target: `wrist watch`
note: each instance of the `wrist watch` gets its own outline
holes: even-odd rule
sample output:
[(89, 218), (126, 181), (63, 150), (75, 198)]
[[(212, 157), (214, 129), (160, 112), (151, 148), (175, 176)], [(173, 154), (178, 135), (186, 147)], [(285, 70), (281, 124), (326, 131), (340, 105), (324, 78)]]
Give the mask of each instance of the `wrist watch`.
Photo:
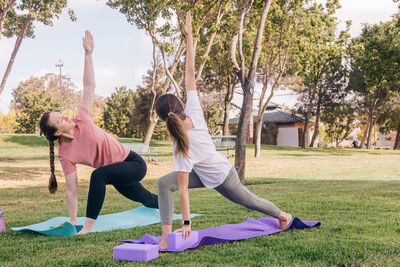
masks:
[(191, 225), (191, 221), (189, 220), (182, 220), (182, 225)]

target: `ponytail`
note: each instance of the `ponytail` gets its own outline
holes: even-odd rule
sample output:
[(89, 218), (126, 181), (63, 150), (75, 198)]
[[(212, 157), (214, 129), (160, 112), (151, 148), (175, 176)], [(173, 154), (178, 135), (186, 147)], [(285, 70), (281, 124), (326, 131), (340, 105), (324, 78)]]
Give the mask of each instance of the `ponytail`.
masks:
[(156, 101), (155, 106), (156, 112), (161, 119), (166, 122), (169, 133), (176, 145), (177, 152), (181, 152), (185, 158), (189, 157), (189, 141), (186, 132), (183, 127), (183, 122), (187, 117), (184, 111), (183, 106), (179, 99), (175, 95), (171, 94), (165, 94), (158, 97)]
[(51, 176), (50, 176), (48, 188), (51, 194), (54, 194), (57, 190), (57, 182), (55, 174), (54, 159), (54, 140), (50, 140), (52, 141), (49, 141), (50, 151), (49, 156), (50, 154), (50, 162)]
[(173, 113), (169, 113), (169, 115), (166, 119), (166, 121), (167, 127), (169, 132), (176, 144), (177, 153), (178, 152), (182, 153), (184, 157), (188, 158), (189, 156), (189, 141), (186, 132), (183, 127), (183, 121), (177, 114)]
[(53, 194), (57, 191), (57, 182), (55, 174), (54, 157), (55, 159), (54, 152), (54, 141), (58, 139), (60, 137), (54, 135), (57, 129), (48, 125), (48, 120), (51, 112), (47, 112), (42, 115), (42, 116), (39, 123), (40, 131), (40, 135), (44, 134), (49, 143), (50, 152), (49, 150), (50, 161), (50, 165), (51, 175), (49, 181), (48, 188), (50, 193)]

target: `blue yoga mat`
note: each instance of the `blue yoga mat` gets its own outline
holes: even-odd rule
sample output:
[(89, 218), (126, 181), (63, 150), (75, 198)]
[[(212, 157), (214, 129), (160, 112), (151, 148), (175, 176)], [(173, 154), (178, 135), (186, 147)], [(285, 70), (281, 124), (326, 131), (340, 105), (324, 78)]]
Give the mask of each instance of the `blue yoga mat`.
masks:
[[(99, 232), (108, 231), (116, 229), (126, 229), (138, 226), (143, 226), (160, 223), (160, 219), (159, 210), (142, 206), (131, 210), (111, 214), (101, 215), (98, 217), (93, 229), (92, 232)], [(12, 230), (17, 231), (30, 231), (49, 236), (67, 236), (74, 235), (79, 232), (83, 225), (86, 217), (78, 217), (76, 227), (69, 222), (70, 217), (55, 217), (40, 223), (19, 227), (11, 227)], [(182, 219), (181, 215), (174, 214), (173, 219)], [(200, 214), (191, 214), (191, 218), (202, 215)], [(64, 223), (56, 228), (56, 225), (62, 222)]]

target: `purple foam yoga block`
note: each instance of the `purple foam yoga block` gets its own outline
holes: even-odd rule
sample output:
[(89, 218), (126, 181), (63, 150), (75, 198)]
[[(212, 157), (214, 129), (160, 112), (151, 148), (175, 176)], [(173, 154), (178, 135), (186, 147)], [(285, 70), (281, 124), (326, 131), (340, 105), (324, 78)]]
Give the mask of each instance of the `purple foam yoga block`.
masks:
[(182, 234), (181, 232), (177, 233), (173, 232), (168, 233), (167, 240), (168, 246), (168, 250), (174, 250), (172, 251), (179, 250), (183, 250), (194, 245), (194, 244), (198, 242), (199, 239), (197, 231), (192, 231), (188, 239), (183, 239)]
[(113, 248), (113, 257), (114, 259), (130, 261), (146, 261), (146, 262), (156, 258), (159, 256), (159, 249), (158, 245), (142, 244), (138, 244), (127, 243), (120, 245)]

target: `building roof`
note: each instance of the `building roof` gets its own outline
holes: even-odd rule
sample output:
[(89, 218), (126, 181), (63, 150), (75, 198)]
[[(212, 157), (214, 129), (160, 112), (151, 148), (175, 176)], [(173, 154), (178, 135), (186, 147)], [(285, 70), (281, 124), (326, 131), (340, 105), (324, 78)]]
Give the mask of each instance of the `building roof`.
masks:
[[(273, 107), (269, 107), (265, 112), (263, 115), (262, 122), (272, 122), (278, 124), (284, 124), (300, 122), (305, 122), (305, 119), (302, 118), (293, 114), (286, 112), (283, 111)], [(234, 118), (229, 120), (229, 124), (238, 124), (239, 122), (239, 118)], [(258, 116), (253, 116), (253, 122), (255, 123), (257, 120)], [(313, 121), (309, 121), (310, 125), (315, 123)]]

